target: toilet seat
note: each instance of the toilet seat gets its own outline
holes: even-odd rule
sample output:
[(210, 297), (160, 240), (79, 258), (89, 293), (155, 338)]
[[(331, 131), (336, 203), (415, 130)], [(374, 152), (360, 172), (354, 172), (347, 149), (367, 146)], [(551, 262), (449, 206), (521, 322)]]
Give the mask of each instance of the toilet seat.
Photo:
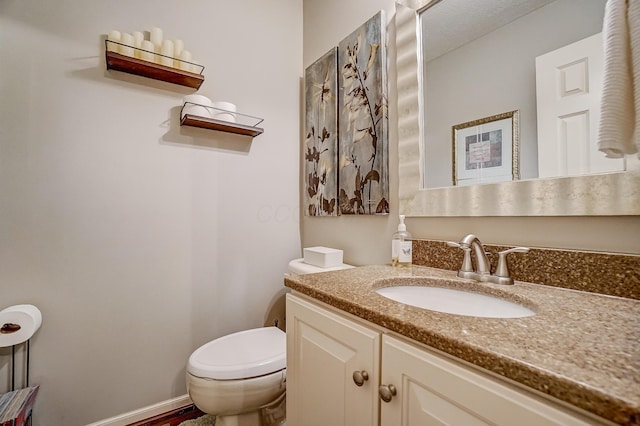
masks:
[(203, 345), (194, 351), (188, 360), (187, 371), (192, 375), (206, 379), (225, 380), (233, 380), (244, 379), (266, 375), (286, 368), (286, 334), (276, 327), (262, 327), (238, 332), (221, 337)]

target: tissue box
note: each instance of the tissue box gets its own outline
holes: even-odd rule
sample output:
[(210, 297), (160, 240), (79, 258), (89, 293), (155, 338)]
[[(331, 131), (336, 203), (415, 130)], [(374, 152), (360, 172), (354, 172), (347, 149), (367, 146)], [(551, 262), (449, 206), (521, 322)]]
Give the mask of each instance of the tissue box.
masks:
[(311, 247), (303, 249), (305, 263), (324, 268), (329, 268), (342, 265), (343, 261), (343, 251), (341, 250), (324, 247)]

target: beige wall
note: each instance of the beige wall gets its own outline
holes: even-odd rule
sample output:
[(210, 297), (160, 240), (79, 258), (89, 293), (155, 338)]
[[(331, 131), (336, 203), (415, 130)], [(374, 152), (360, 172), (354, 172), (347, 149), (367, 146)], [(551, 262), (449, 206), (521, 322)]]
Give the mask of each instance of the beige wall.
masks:
[[(397, 116), (394, 93), (395, 58), (393, 18), (395, 5), (393, 1), (350, 0), (346, 2), (338, 0), (304, 0), (304, 67), (309, 65), (379, 10), (384, 8), (391, 23), (388, 28), (389, 38), (390, 170), (390, 189), (391, 211), (389, 217), (358, 217), (318, 218), (301, 216), (302, 247), (321, 245), (345, 249), (345, 261), (356, 265), (386, 263), (390, 261), (390, 239), (397, 226), (398, 219)], [(630, 253), (640, 254), (640, 217), (511, 217), (407, 218), (408, 229), (414, 237), (420, 238), (457, 241), (467, 233), (474, 233), (487, 243)]]
[[(35, 411), (35, 426), (76, 426), (103, 419), (185, 394), (184, 373), (188, 356), (197, 346), (228, 332), (260, 326), (272, 297), (281, 290), (288, 260), (300, 255), (298, 204), (299, 83), (302, 73), (302, 0), (245, 0), (233, 2), (144, 0), (2, 0), (0, 8), (0, 308), (21, 303), (34, 303), (43, 312), (43, 325), (31, 343), (31, 382), (42, 385)], [(178, 86), (105, 70), (102, 36), (112, 29), (124, 31), (147, 30), (153, 26), (162, 27), (169, 38), (181, 38), (197, 62), (205, 66), (205, 81), (199, 92), (209, 97), (236, 103), (239, 111), (264, 118), (264, 133), (253, 140), (222, 133), (178, 126), (178, 113), (183, 95), (194, 91)], [(6, 389), (10, 356), (0, 348), (0, 393)]]

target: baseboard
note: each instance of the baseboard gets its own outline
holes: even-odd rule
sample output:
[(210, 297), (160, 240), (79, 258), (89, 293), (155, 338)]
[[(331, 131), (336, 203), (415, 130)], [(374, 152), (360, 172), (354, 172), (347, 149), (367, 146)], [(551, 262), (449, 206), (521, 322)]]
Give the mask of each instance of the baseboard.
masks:
[(189, 396), (185, 394), (185, 395), (168, 400), (152, 405), (107, 419), (92, 423), (86, 426), (125, 426), (178, 409), (193, 404)]

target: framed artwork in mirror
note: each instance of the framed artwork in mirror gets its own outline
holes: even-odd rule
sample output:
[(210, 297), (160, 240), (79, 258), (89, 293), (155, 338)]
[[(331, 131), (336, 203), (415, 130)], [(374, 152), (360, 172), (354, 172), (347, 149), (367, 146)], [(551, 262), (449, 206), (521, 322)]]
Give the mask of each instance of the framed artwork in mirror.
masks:
[(519, 180), (519, 110), (512, 111), (479, 119), (452, 126), (453, 158), (453, 185), (461, 186)]

